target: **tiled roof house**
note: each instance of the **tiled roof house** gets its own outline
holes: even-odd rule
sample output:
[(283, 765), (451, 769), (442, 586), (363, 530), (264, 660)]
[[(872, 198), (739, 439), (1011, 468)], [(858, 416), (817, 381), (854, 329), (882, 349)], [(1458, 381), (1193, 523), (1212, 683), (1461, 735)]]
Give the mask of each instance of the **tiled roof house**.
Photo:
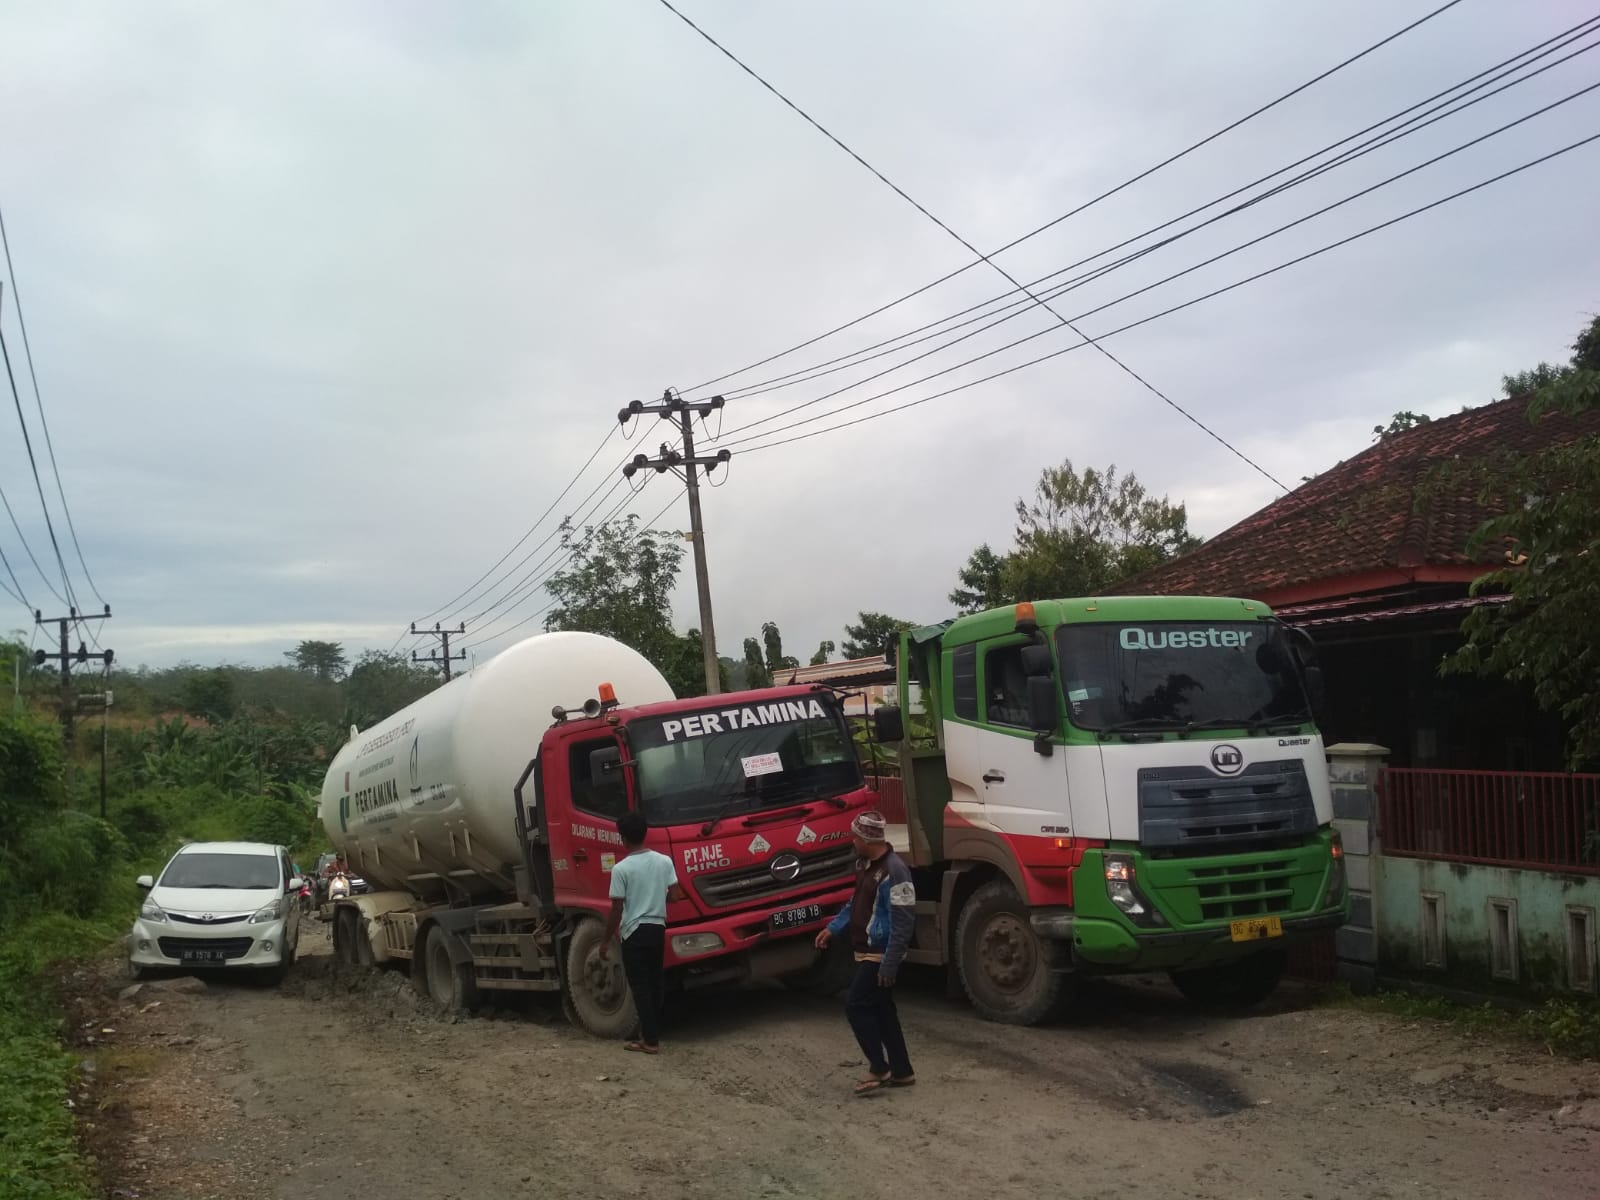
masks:
[(1124, 583), (1126, 593), (1235, 595), (1265, 601), (1286, 621), (1309, 630), (1322, 648), (1333, 700), (1328, 732), (1335, 739), (1373, 741), (1392, 746), (1400, 762), (1488, 767), (1559, 766), (1560, 731), (1523, 695), (1488, 681), (1439, 676), (1439, 661), (1457, 645), (1464, 609), (1496, 598), (1468, 596), (1471, 582), (1505, 561), (1506, 546), (1488, 546), (1475, 556), (1467, 551), (1473, 531), (1515, 499), (1484, 494), (1486, 473), (1472, 469), (1503, 454), (1534, 451), (1600, 432), (1600, 412), (1529, 421), (1526, 397), (1490, 404), (1388, 436), (1182, 556)]
[(1483, 496), (1483, 474), (1470, 468), (1502, 454), (1534, 451), (1600, 432), (1600, 411), (1579, 420), (1558, 415), (1535, 423), (1526, 417), (1527, 399), (1523, 398), (1493, 403), (1391, 435), (1212, 538), (1196, 550), (1130, 580), (1126, 589), (1138, 594), (1217, 594), (1246, 596), (1286, 609), (1319, 601), (1430, 584), (1466, 585), (1504, 560), (1502, 547), (1488, 547), (1474, 558), (1466, 552), (1473, 531), (1502, 508), (1503, 499)]

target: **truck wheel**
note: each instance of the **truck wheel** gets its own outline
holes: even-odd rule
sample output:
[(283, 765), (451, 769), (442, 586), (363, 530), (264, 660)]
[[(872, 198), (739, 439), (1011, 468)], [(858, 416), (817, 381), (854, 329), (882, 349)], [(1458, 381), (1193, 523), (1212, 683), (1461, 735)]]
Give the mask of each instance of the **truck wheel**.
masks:
[(333, 937), (335, 962), (342, 967), (355, 966), (355, 944), (358, 934), (353, 919), (356, 915), (354, 910), (344, 907), (335, 907), (333, 914)]
[(448, 1011), (469, 1010), (477, 1008), (480, 997), (471, 962), (456, 963), (452, 961), (449, 943), (450, 933), (433, 924), (427, 930), (421, 954), (426, 993), (435, 1003)]
[(820, 952), (810, 966), (781, 976), (780, 981), (787, 989), (824, 999), (831, 998), (848, 987), (853, 968), (847, 937), (832, 940), (827, 950)]
[(1040, 938), (1030, 925), (1027, 906), (1007, 880), (995, 880), (977, 889), (960, 912), (956, 935), (956, 964), (962, 984), (975, 1010), (988, 1021), (1029, 1026), (1060, 1014), (1076, 995), (1077, 977), (1062, 969), (1067, 952), (1059, 943)]
[(1174, 984), (1189, 1001), (1199, 1007), (1213, 1010), (1246, 1009), (1261, 1003), (1276, 989), (1287, 968), (1287, 954), (1282, 949), (1258, 953), (1234, 962), (1211, 967), (1171, 972), (1170, 976)]
[(615, 951), (604, 961), (599, 956), (605, 933), (603, 925), (596, 919), (586, 919), (577, 926), (569, 942), (565, 983), (573, 1011), (580, 1026), (594, 1035), (606, 1038), (623, 1038), (633, 1033), (637, 1026), (637, 1014), (620, 959), (620, 953)]

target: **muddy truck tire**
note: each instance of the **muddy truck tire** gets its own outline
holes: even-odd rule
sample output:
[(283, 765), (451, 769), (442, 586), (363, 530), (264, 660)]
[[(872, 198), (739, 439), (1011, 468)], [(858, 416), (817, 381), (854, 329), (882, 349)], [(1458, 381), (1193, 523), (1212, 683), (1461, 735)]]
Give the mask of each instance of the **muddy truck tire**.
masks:
[(979, 887), (961, 910), (956, 933), (955, 961), (961, 983), (976, 1012), (989, 1021), (1028, 1026), (1059, 1016), (1076, 997), (1078, 978), (1065, 968), (1070, 951), (1063, 944), (1040, 938), (1031, 925), (1027, 906), (1008, 881), (996, 880)]
[(615, 948), (607, 958), (601, 959), (599, 954), (605, 935), (604, 925), (596, 919), (585, 919), (578, 924), (568, 944), (565, 982), (571, 1011), (577, 1018), (577, 1023), (588, 1032), (602, 1038), (625, 1038), (636, 1030), (638, 1022), (637, 1014), (621, 962), (620, 949)]

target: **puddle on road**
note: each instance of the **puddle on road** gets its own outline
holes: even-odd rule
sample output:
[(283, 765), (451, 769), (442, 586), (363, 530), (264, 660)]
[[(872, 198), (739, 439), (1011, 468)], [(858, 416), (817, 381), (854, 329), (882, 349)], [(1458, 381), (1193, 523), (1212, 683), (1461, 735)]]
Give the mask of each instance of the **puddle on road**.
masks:
[(1177, 1099), (1209, 1116), (1227, 1116), (1252, 1107), (1252, 1103), (1222, 1071), (1195, 1063), (1142, 1061), (1140, 1065), (1151, 1082)]

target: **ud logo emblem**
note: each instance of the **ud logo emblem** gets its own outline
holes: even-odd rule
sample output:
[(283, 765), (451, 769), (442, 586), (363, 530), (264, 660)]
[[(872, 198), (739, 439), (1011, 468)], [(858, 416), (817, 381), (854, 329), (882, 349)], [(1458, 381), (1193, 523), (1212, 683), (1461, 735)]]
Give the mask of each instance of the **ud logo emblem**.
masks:
[(1242, 772), (1244, 765), (1243, 755), (1237, 747), (1230, 744), (1221, 744), (1212, 749), (1210, 756), (1211, 766), (1217, 773), (1230, 776)]

